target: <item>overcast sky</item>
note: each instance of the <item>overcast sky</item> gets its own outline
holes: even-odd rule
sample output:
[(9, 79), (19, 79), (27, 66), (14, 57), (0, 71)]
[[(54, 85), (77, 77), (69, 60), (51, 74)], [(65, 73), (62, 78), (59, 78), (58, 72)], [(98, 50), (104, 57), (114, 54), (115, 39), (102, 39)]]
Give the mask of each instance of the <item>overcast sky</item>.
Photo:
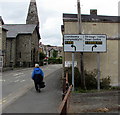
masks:
[[(76, 14), (77, 12), (77, 0), (36, 0), (37, 4), (38, 13), (40, 22), (40, 30), (41, 40), (43, 44), (48, 45), (48, 44), (50, 45), (61, 46), (62, 44), (61, 25), (63, 24), (62, 15), (64, 13), (72, 13)], [(30, 0), (0, 0), (0, 15), (1, 15), (3, 19), (5, 24), (25, 24), (28, 10)], [(80, 0), (81, 6), (81, 13), (84, 14), (90, 14), (90, 9), (97, 9), (98, 15), (106, 15), (117, 16), (118, 14), (118, 4), (119, 0)]]

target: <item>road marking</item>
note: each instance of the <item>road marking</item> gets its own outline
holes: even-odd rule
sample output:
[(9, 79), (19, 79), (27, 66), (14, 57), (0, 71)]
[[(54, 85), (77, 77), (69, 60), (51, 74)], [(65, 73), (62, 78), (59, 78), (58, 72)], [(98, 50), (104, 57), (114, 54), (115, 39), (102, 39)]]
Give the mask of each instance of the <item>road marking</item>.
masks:
[[(4, 109), (6, 107), (12, 102), (16, 100), (21, 96), (24, 94), (33, 87), (33, 85), (31, 82), (28, 86), (28, 84), (23, 87), (19, 88), (18, 90), (14, 92), (9, 94), (7, 97), (3, 98), (2, 102), (1, 100), (0, 103), (3, 102), (5, 103), (2, 103), (2, 109)], [(0, 107), (0, 109), (1, 109), (1, 108)]]
[(16, 79), (22, 76), (18, 76), (14, 78), (16, 78)]
[(3, 100), (2, 102), (4, 103), (8, 100)]
[(16, 73), (18, 74), (14, 74), (13, 76), (17, 76), (25, 74), (23, 73)]
[(18, 80), (14, 81), (15, 82), (19, 82), (19, 78)]
[[(18, 74), (13, 74), (13, 76), (17, 79), (18, 78), (25, 76), (25, 74), (23, 73), (16, 73)], [(0, 81), (5, 82), (5, 81), (14, 82), (18, 82), (20, 80), (12, 81), (9, 80), (13, 79), (15, 78), (13, 78), (9, 78), (11, 79), (2, 80), (0, 78)], [(15, 77), (15, 76), (16, 76), (17, 77)]]
[(4, 79), (0, 79), (0, 83), (1, 81), (4, 82), (6, 81)]
[[(3, 109), (9, 105), (12, 103), (10, 102), (13, 102), (28, 91), (29, 89), (30, 91), (30, 88), (34, 87), (34, 84), (31, 82), (31, 83), (26, 85), (23, 87), (18, 88), (17, 91), (14, 92), (8, 95), (7, 97), (3, 98), (2, 102), (1, 100), (0, 103), (0, 105), (3, 101), (4, 102), (2, 106), (2, 110)], [(25, 73), (21, 73), (23, 72), (19, 73), (15, 74), (15, 73), (11, 75), (10, 73), (11, 77), (12, 76), (11, 80), (12, 80), (14, 76), (14, 79), (14, 80), (17, 80), (15, 81), (10, 81), (12, 82), (18, 82), (19, 80), (19, 82), (23, 82), (24, 80), (21, 81), (18, 79), (15, 79), (15, 78), (19, 77), (18, 78), (21, 76), (25, 76)], [(46, 77), (53, 72), (56, 71), (57, 68), (56, 66), (56, 69), (53, 70), (53, 69), (49, 69), (48, 67), (49, 71), (48, 70), (47, 76), (45, 73), (45, 77)], [(34, 80), (31, 79), (32, 82)], [(50, 72), (49, 73), (50, 70), (52, 71)]]
[(19, 81), (22, 82), (27, 81), (25, 80), (21, 80), (23, 81)]
[(6, 97), (1, 100), (0, 101), (0, 105), (1, 105), (7, 101), (7, 97)]

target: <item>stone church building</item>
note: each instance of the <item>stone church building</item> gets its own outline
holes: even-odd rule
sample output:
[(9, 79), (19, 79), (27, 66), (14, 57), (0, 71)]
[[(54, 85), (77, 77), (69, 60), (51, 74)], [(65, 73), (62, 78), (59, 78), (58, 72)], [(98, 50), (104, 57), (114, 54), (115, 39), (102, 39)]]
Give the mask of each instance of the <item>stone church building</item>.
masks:
[(3, 27), (7, 32), (6, 39), (6, 49), (4, 50), (5, 54), (3, 55), (4, 61), (4, 67), (13, 66), (13, 67), (18, 66), (33, 66), (35, 62), (39, 62), (38, 52), (39, 44), (40, 37), (39, 28), (39, 20), (38, 15), (36, 2), (35, 0), (31, 0), (30, 3), (28, 11), (27, 19), (26, 20), (26, 24), (3, 24), (2, 28)]

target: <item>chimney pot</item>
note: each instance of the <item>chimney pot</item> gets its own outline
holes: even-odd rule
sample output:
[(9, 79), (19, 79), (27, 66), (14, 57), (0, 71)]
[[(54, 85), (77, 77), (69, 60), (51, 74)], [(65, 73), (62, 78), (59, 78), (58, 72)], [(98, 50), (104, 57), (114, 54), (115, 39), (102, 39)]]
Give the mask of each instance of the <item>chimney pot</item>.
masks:
[(97, 15), (97, 9), (90, 9), (90, 15)]

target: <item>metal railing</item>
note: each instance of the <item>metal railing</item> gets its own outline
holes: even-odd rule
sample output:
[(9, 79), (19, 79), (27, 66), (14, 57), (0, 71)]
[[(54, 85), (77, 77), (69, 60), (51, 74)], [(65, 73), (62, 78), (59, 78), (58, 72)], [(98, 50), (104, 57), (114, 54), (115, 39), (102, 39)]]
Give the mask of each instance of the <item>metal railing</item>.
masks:
[(71, 91), (73, 86), (71, 84), (69, 87), (68, 78), (68, 73), (66, 73), (66, 78), (62, 80), (64, 80), (63, 83), (63, 98), (61, 99), (63, 99), (59, 107), (59, 111), (60, 115), (67, 115), (67, 112), (69, 103), (68, 103)]

